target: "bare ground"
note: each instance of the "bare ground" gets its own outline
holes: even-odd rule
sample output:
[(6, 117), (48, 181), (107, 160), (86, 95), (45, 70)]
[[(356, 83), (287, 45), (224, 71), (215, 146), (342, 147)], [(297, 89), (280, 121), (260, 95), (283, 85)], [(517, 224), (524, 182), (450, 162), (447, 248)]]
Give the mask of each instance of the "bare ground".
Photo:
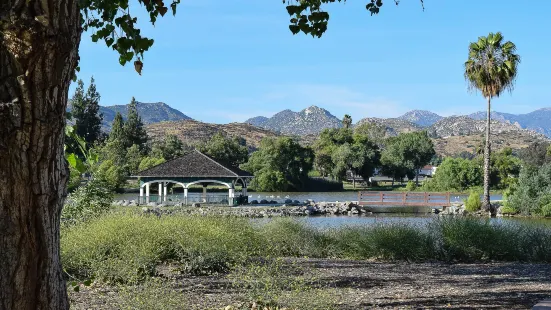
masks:
[[(290, 305), (299, 309), (509, 309), (529, 309), (540, 300), (551, 297), (551, 264), (495, 263), (473, 264), (413, 263), (388, 263), (342, 260), (316, 259), (292, 259), (285, 263), (296, 265), (307, 274), (315, 275), (315, 281), (309, 284), (313, 289), (291, 294), (284, 290), (279, 293), (278, 303), (283, 306)], [(91, 287), (70, 294), (73, 309), (222, 309), (228, 305), (239, 305), (250, 299), (250, 290), (239, 286), (232, 285), (232, 281), (228, 275), (199, 276), (193, 277), (174, 274), (165, 270), (164, 275), (158, 278), (157, 286), (148, 290), (141, 287), (118, 287), (95, 284)], [(297, 270), (289, 268), (289, 273)]]

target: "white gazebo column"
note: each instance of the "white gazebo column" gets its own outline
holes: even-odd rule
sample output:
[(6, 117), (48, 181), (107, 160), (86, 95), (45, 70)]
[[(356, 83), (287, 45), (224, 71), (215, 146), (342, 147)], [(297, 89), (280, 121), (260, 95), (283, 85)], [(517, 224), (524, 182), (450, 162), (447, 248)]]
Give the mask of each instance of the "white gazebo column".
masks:
[(203, 187), (203, 192), (202, 194), (203, 202), (205, 202), (206, 204), (207, 200), (207, 188), (208, 184), (204, 184)]
[(247, 188), (245, 184), (242, 188), (242, 195), (244, 196), (248, 196)]
[(234, 192), (235, 190), (233, 188), (229, 188), (229, 193), (228, 202), (231, 207), (233, 204), (234, 196)]
[(184, 188), (184, 204), (187, 204), (188, 190), (187, 188)]
[(149, 203), (150, 201), (150, 183), (146, 183), (145, 188), (146, 186), (146, 203)]
[(167, 200), (167, 183), (165, 182), (163, 182), (164, 192), (164, 196), (163, 201), (166, 202)]
[(143, 203), (144, 190), (142, 186), (140, 186), (140, 196), (139, 203)]
[(159, 197), (158, 202), (161, 202), (162, 200), (162, 195), (163, 183), (161, 182), (159, 182), (158, 187), (158, 193)]

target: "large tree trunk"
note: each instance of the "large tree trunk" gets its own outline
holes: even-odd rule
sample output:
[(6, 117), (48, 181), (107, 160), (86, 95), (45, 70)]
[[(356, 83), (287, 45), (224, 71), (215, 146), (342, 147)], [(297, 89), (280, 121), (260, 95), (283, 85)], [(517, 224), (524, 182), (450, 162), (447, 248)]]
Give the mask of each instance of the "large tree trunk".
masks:
[(77, 0), (1, 0), (0, 5), (0, 310), (19, 309), (68, 309), (68, 299), (60, 261), (60, 215), (65, 196), (68, 171), (63, 152), (65, 119), (65, 112), (69, 87), (78, 56), (78, 47), (80, 40), (80, 21)]
[(486, 138), (484, 154), (484, 189), (482, 207), (484, 210), (490, 212), (490, 215), (495, 215), (490, 203), (490, 166), (491, 144), (490, 137), (491, 115), (491, 99), (489, 96), (487, 99), (487, 108), (486, 131)]

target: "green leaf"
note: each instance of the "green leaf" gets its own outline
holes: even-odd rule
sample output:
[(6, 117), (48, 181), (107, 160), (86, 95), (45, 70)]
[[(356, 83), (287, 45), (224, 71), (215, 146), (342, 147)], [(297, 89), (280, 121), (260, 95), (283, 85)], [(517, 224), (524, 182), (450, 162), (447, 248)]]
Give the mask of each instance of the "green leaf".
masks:
[(296, 25), (289, 25), (289, 28), (290, 30), (293, 34), (294, 35), (298, 34), (300, 31), (300, 27)]
[(167, 7), (160, 7), (158, 10), (161, 15), (162, 16), (163, 16), (167, 13), (168, 9)]
[(92, 280), (90, 279), (87, 280), (82, 283), (86, 286), (90, 286), (92, 284)]
[(75, 292), (79, 292), (80, 290), (80, 286), (76, 285), (78, 286), (74, 286), (73, 289)]
[(78, 159), (74, 153), (71, 153), (67, 155), (67, 160), (70, 166), (76, 169), (77, 165), (77, 163)]

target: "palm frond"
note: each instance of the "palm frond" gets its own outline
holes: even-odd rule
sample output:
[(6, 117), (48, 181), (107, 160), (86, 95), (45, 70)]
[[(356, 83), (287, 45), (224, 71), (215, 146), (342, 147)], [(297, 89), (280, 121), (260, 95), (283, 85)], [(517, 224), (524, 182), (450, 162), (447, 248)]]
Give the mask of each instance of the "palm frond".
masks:
[(518, 64), (520, 63), (520, 57), (516, 52), (516, 48), (515, 44), (509, 41), (503, 43), (503, 35), (499, 32), (495, 33), (491, 33), (486, 37), (479, 37), (477, 41), (469, 44), (469, 53), (468, 60), (464, 63), (465, 71), (464, 75), (470, 90), (478, 90), (486, 97), (497, 97), (505, 90), (512, 91), (516, 80)]

